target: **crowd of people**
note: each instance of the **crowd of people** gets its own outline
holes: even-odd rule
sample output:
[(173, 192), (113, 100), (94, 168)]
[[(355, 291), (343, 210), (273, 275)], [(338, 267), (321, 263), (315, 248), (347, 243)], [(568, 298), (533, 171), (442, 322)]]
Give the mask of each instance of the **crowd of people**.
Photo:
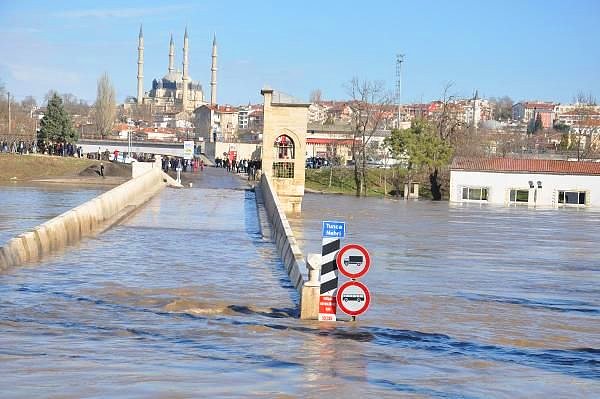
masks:
[(181, 170), (182, 172), (186, 172), (189, 170), (191, 172), (203, 171), (205, 166), (203, 160), (194, 159), (190, 160), (184, 159), (177, 157), (163, 157), (161, 161), (162, 170), (166, 173), (170, 170)]
[(11, 142), (5, 140), (0, 143), (0, 152), (7, 153), (11, 153), (23, 155), (28, 154), (43, 154), (60, 156), (83, 157), (83, 152), (81, 146), (78, 146), (71, 143), (59, 143), (38, 145), (36, 141), (26, 142), (22, 140), (18, 141), (14, 140)]
[(11, 144), (10, 142), (5, 140), (0, 143), (0, 152), (8, 153), (29, 154), (37, 153), (38, 149), (37, 144), (34, 140), (30, 143), (21, 140), (19, 141), (13, 140)]
[(226, 157), (222, 159), (216, 156), (215, 161), (215, 167), (220, 168), (224, 168), (228, 171), (234, 173), (240, 173), (247, 174), (249, 180), (257, 180), (257, 173), (261, 168), (261, 160), (251, 160), (243, 159), (237, 160)]

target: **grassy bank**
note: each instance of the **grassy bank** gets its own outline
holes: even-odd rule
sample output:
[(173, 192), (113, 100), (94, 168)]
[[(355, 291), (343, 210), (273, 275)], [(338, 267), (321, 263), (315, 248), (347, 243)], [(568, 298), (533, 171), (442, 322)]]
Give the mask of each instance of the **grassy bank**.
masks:
[[(356, 186), (354, 180), (354, 172), (352, 168), (323, 168), (319, 169), (306, 169), (306, 180), (305, 185), (307, 189), (321, 192), (354, 195), (356, 194)], [(401, 196), (406, 178), (406, 170), (401, 168), (387, 169), (373, 168), (368, 170), (367, 181), (367, 195), (383, 197), (385, 192), (389, 196)], [(424, 173), (422, 175), (415, 177), (415, 182), (420, 183), (420, 195), (424, 198), (431, 198), (431, 193), (429, 187), (428, 175)]]
[[(356, 192), (356, 185), (354, 179), (354, 170), (351, 168), (322, 168), (318, 169), (306, 169), (306, 188), (313, 190), (334, 193), (354, 195)], [(368, 169), (367, 180), (367, 196), (383, 196), (386, 191), (388, 195), (394, 195), (397, 190), (397, 185), (404, 180), (404, 171), (400, 170), (382, 169)]]
[(11, 181), (15, 180), (20, 181), (26, 181), (39, 179), (52, 178), (72, 177), (77, 176), (83, 171), (89, 167), (100, 162), (94, 160), (82, 159), (67, 157), (60, 157), (40, 155), (21, 155), (0, 153), (0, 182)]

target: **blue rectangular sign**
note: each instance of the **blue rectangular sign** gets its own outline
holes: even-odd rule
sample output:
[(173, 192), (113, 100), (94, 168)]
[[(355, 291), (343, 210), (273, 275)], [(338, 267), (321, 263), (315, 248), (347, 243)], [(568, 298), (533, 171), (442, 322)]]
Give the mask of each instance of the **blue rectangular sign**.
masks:
[(337, 221), (322, 221), (322, 237), (337, 238), (345, 238), (345, 222)]

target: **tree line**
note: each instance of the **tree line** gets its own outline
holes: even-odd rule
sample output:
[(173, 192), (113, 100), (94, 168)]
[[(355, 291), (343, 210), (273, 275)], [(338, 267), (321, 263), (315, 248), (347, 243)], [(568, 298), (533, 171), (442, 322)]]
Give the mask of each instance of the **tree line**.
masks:
[[(60, 93), (55, 90), (49, 90), (44, 97), (45, 110), (44, 115), (38, 124), (37, 115), (38, 105), (36, 99), (32, 96), (27, 96), (19, 103), (8, 97), (8, 92), (4, 84), (0, 81), (0, 136), (9, 141), (28, 141), (37, 140), (39, 147), (54, 143), (74, 143), (78, 140), (79, 136), (74, 126), (73, 116), (79, 116), (86, 120), (92, 116), (99, 134), (103, 137), (111, 132), (116, 116), (116, 99), (115, 90), (108, 74), (104, 73), (98, 80), (96, 102), (92, 105), (70, 93)], [(9, 116), (9, 100), (10, 102), (10, 119)]]

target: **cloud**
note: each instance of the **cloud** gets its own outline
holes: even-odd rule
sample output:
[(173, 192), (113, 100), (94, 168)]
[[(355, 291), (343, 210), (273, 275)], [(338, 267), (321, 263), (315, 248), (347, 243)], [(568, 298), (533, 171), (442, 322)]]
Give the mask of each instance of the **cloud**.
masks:
[(129, 7), (106, 9), (95, 9), (69, 10), (57, 12), (52, 14), (54, 17), (61, 18), (69, 18), (73, 19), (86, 18), (136, 18), (149, 15), (153, 15), (188, 9), (192, 7), (191, 5), (168, 5), (170, 6), (148, 7), (144, 8), (140, 7)]

